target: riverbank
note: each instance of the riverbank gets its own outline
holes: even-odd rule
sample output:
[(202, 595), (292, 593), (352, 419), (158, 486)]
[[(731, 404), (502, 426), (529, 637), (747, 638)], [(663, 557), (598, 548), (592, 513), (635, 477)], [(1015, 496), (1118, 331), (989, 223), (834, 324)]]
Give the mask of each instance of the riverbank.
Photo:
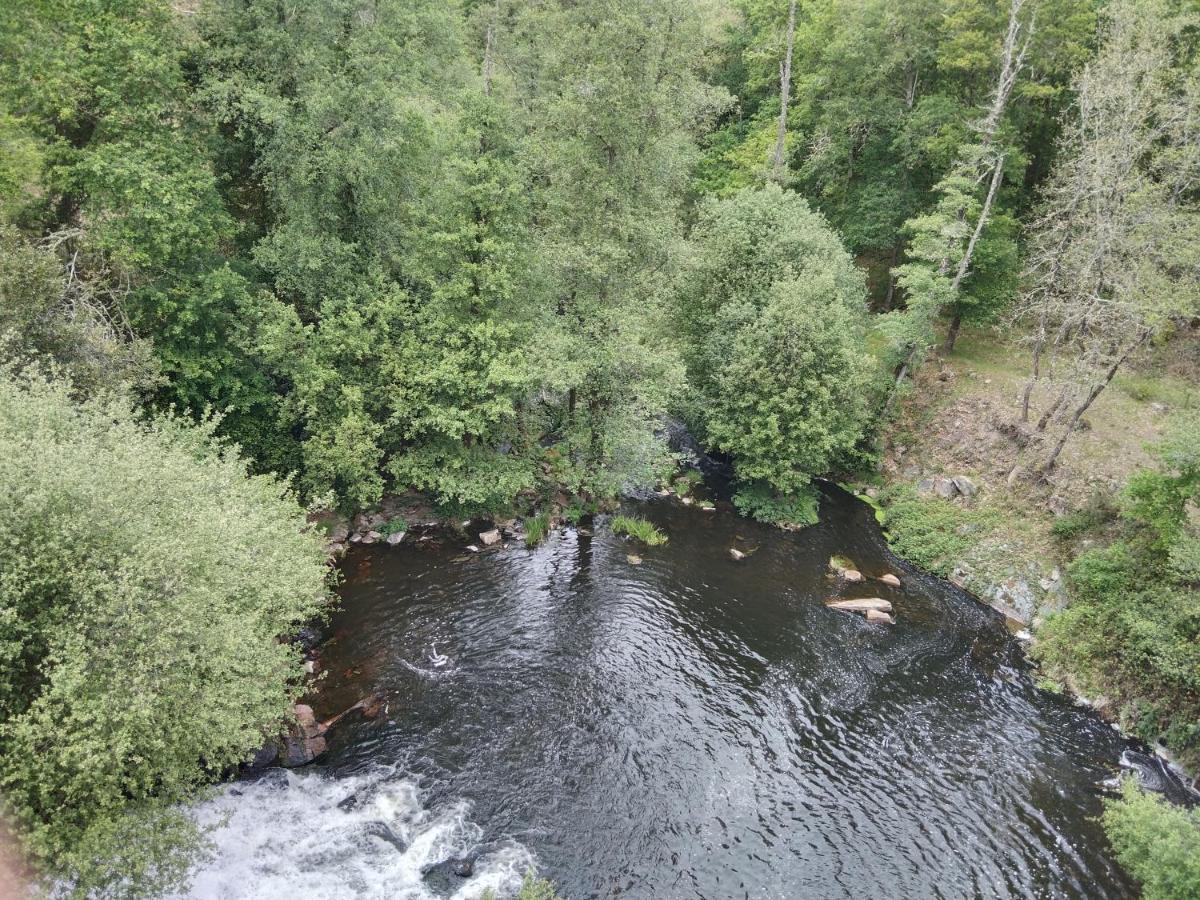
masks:
[[(1066, 448), (1055, 471), (1044, 481), (1022, 476), (1042, 454), (1042, 436), (1017, 426), (1020, 393), (1028, 373), (1028, 353), (1020, 346), (998, 342), (992, 333), (964, 332), (951, 356), (930, 360), (882, 441), (883, 455), (876, 489), (894, 550), (910, 561), (959, 585), (1033, 633), (1035, 659), (1038, 654), (1037, 638), (1047, 619), (1072, 604), (1072, 588), (1066, 573), (1069, 565), (1083, 553), (1106, 545), (1117, 536), (1119, 496), (1132, 475), (1156, 464), (1149, 448), (1161, 439), (1173, 412), (1200, 408), (1200, 337), (1194, 329), (1151, 351), (1099, 398)], [(1130, 700), (1124, 685), (1103, 683), (1060, 664), (1048, 672), (1043, 685), (1089, 699), (1105, 717), (1155, 744), (1156, 735), (1139, 720), (1141, 704)], [(955, 479), (962, 479), (967, 491), (958, 489)]]

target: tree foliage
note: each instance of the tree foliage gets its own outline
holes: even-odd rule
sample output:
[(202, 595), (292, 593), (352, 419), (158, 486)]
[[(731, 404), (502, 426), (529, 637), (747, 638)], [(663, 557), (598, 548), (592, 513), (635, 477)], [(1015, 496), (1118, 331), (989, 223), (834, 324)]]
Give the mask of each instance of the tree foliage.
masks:
[(127, 401), (107, 399), (72, 402), (66, 385), (6, 369), (0, 376), (0, 749), (0, 789), (29, 849), (51, 875), (66, 878), (77, 896), (151, 893), (181, 877), (198, 845), (194, 829), (175, 803), (262, 744), (264, 733), (278, 727), (299, 687), (301, 657), (278, 637), (320, 611), (325, 595), (324, 552), (287, 487), (269, 476), (247, 477), (245, 462), (215, 441), (213, 422), (197, 428), (172, 417), (140, 423)]
[(1107, 802), (1103, 819), (1105, 830), (1120, 862), (1142, 886), (1142, 896), (1147, 900), (1184, 900), (1200, 895), (1200, 814), (1193, 810), (1171, 806), (1164, 800), (1140, 789), (1134, 780), (1126, 779), (1119, 799)]
[(691, 240), (688, 264), (680, 276), (676, 301), (697, 423), (713, 445), (732, 455), (740, 478), (765, 482), (783, 495), (802, 492), (813, 476), (826, 473), (844, 459), (863, 433), (871, 368), (864, 349), (864, 282), (834, 233), (801, 198), (772, 184), (703, 204)]

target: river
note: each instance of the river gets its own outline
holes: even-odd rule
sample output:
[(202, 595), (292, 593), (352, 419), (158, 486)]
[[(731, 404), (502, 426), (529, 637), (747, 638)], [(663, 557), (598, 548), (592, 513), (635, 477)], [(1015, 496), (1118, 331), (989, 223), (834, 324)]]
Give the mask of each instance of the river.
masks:
[[(372, 691), (386, 695), (385, 708), (373, 721), (351, 714), (333, 728), (323, 764), (237, 783), (200, 808), (198, 815), (214, 827), (214, 860), (197, 873), (190, 896), (201, 898), (471, 898), (492, 887), (503, 897), (533, 865), (569, 898), (1124, 898), (1137, 894), (1112, 861), (1100, 827), (1101, 782), (1114, 777), (1125, 742), (1093, 714), (1034, 688), (1019, 647), (998, 615), (946, 583), (915, 572), (891, 555), (867, 506), (831, 487), (822, 505), (822, 524), (792, 535), (756, 525), (724, 508), (712, 513), (664, 499), (626, 504), (668, 532), (669, 544), (646, 550), (614, 536), (600, 518), (587, 529), (562, 529), (535, 551), (515, 543), (473, 554), (451, 535), (356, 550), (346, 559), (342, 603), (323, 657), (328, 673), (316, 702), (319, 715), (335, 712)], [(896, 625), (878, 625), (824, 606), (833, 597), (882, 596), (895, 604)], [(847, 555), (869, 576), (898, 573), (903, 586), (840, 584), (826, 575), (831, 554)], [(729, 558), (732, 545), (752, 552), (742, 563)]]

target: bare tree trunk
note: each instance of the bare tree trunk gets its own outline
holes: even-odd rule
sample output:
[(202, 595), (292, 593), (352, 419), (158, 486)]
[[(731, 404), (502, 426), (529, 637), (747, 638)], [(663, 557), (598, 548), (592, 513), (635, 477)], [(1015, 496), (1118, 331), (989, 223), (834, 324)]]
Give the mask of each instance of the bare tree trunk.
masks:
[(1038, 422), (1036, 428), (1037, 432), (1044, 432), (1049, 423), (1065, 403), (1070, 392), (1069, 385), (1064, 387), (1055, 401), (1045, 412)]
[(1021, 421), (1027, 423), (1028, 421), (1031, 396), (1036, 382), (1040, 377), (1041, 360), (1045, 349), (1046, 339), (1046, 315), (1043, 307), (1040, 319), (1039, 333), (1033, 350), (1031, 373), (1022, 392), (1021, 413)]
[(485, 41), (485, 46), (482, 67), (483, 91), (486, 96), (490, 95), (491, 91), (493, 74), (495, 33), (500, 15), (500, 0), (496, 0), (493, 16), (487, 27)]
[(1062, 435), (1048, 458), (1040, 470), (1042, 475), (1049, 473), (1054, 467), (1059, 456), (1082, 416), (1103, 391), (1110, 384), (1121, 365), (1148, 339), (1151, 333), (1149, 329), (1142, 329), (1136, 341), (1127, 348), (1113, 363), (1107, 371), (1104, 378), (1095, 384), (1082, 402), (1073, 413)]
[(783, 183), (786, 172), (785, 158), (788, 108), (790, 101), (790, 86), (794, 41), (796, 4), (796, 0), (790, 0), (789, 9), (785, 57), (780, 66), (780, 114), (777, 129), (776, 141), (772, 158), (772, 177), (776, 182)]

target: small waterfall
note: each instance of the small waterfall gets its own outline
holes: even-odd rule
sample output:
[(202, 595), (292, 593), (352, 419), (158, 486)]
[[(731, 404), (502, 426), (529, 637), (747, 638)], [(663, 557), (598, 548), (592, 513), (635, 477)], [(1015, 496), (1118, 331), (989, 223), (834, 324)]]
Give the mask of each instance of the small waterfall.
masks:
[(304, 896), (332, 900), (373, 897), (382, 900), (473, 900), (491, 889), (499, 899), (514, 894), (534, 862), (531, 852), (513, 840), (480, 846), (483, 830), (469, 818), (469, 804), (460, 800), (429, 809), (417, 781), (380, 767), (369, 773), (332, 778), (315, 771), (299, 773), (277, 768), (255, 781), (235, 783), (195, 808), (194, 815), (202, 827), (211, 828), (212, 858), (193, 873), (190, 888), (174, 900), (282, 900)]

